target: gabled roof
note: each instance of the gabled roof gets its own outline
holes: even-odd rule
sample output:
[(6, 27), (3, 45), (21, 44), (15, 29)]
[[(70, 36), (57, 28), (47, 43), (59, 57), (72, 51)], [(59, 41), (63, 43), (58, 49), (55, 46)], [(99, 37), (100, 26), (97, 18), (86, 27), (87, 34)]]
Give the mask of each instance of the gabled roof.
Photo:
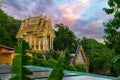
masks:
[(70, 63), (74, 65), (80, 63), (84, 64), (88, 67), (89, 66), (89, 62), (87, 57), (84, 52), (83, 47), (78, 45), (78, 46), (76, 50), (75, 55), (73, 59), (72, 58)]
[(15, 50), (13, 48), (6, 46), (0, 45), (0, 48), (5, 48), (11, 50)]
[(46, 17), (42, 17), (41, 15), (39, 16), (30, 17), (22, 21), (21, 25), (18, 32), (16, 36), (16, 38), (20, 38), (22, 36), (27, 34), (25, 33), (30, 33), (38, 35), (38, 38), (40, 36), (44, 36), (44, 34), (49, 35), (51, 35), (51, 37), (55, 37), (55, 33), (53, 28), (52, 27), (51, 23), (51, 19), (48, 20)]

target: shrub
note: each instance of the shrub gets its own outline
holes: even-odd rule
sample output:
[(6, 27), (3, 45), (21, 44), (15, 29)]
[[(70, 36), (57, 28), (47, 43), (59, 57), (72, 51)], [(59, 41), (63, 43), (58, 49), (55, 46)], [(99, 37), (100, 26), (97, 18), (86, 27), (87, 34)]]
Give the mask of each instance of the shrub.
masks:
[(87, 72), (87, 68), (82, 64), (77, 64), (76, 66), (75, 64), (75, 69), (76, 67), (77, 71), (82, 72)]
[(67, 65), (66, 68), (67, 70), (76, 71), (78, 70), (72, 65)]
[(48, 52), (44, 53), (45, 58), (47, 59), (52, 58), (56, 60), (58, 60), (60, 55), (60, 53), (54, 50), (49, 50), (51, 51), (46, 51)]
[(32, 61), (33, 65), (39, 65), (39, 59), (44, 59), (43, 55), (40, 53), (34, 53), (33, 58), (32, 56)]
[(48, 65), (48, 64), (47, 60), (43, 59), (39, 59), (39, 66), (42, 66), (47, 67)]
[(63, 72), (67, 63), (67, 54), (69, 54), (69, 52), (67, 48), (61, 56), (60, 56), (59, 60), (55, 66), (53, 70), (49, 76), (47, 80), (62, 80), (63, 75), (64, 76)]
[(48, 67), (54, 67), (57, 62), (58, 61), (52, 58), (51, 58), (47, 60), (48, 63)]
[(120, 76), (119, 76), (114, 80), (120, 80)]

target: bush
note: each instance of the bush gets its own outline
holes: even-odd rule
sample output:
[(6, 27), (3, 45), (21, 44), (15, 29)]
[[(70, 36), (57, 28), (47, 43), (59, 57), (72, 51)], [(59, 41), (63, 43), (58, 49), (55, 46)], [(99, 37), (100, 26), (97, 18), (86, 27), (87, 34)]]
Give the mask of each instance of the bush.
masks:
[(111, 71), (111, 75), (116, 77), (120, 75), (120, 62), (116, 62), (115, 64), (112, 64)]
[(82, 64), (77, 64), (76, 66), (75, 64), (75, 69), (76, 67), (77, 71), (82, 72), (88, 72), (86, 67)]
[(51, 58), (47, 60), (48, 64), (48, 67), (52, 67), (53, 68), (57, 62), (57, 60), (55, 60)]
[(67, 68), (65, 69), (73, 71), (77, 71), (77, 70), (73, 65), (69, 65), (65, 67)]
[(32, 60), (33, 65), (39, 65), (39, 59), (44, 59), (44, 56), (40, 53), (34, 53)]
[(116, 80), (120, 80), (120, 76), (115, 79)]
[(43, 59), (39, 59), (39, 66), (41, 66), (48, 67), (48, 63), (47, 60)]
[(47, 80), (62, 80), (62, 78), (64, 75), (63, 71), (64, 71), (67, 61), (67, 54), (69, 54), (69, 51), (67, 47), (66, 49), (62, 55), (60, 57), (58, 61), (53, 70), (49, 76)]
[(47, 59), (52, 58), (56, 60), (58, 60), (60, 55), (60, 53), (54, 50), (49, 50), (51, 51), (46, 51), (48, 52), (44, 53), (45, 58)]

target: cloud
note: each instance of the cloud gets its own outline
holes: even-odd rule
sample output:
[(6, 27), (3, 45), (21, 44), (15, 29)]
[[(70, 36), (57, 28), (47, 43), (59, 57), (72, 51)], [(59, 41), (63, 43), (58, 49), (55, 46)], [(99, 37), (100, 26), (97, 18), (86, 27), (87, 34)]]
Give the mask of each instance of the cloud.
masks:
[(92, 27), (101, 27), (102, 21), (103, 20), (94, 20), (96, 21), (91, 21), (90, 24)]
[(52, 18), (52, 23), (54, 24), (58, 23), (62, 23), (70, 27), (71, 31), (72, 29), (76, 35), (80, 38), (84, 36), (92, 38), (95, 38), (101, 41), (104, 34), (104, 29), (102, 23), (107, 20), (113, 17), (111, 16), (106, 15), (104, 11), (102, 11), (102, 7), (106, 7), (107, 1), (103, 0), (102, 1), (98, 0), (99, 1), (91, 0), (48, 0), (50, 1), (46, 0), (6, 0), (7, 2), (7, 8), (4, 9), (4, 11), (15, 18), (19, 19), (23, 19), (29, 16), (29, 15), (33, 16), (38, 15), (41, 13), (44, 15), (48, 14), (47, 15), (47, 16)]
[(46, 0), (14, 0), (10, 1), (12, 0), (7, 0), (7, 8), (4, 9), (5, 12), (14, 17), (18, 19), (25, 19), (23, 18), (30, 16), (28, 15), (34, 16), (35, 15), (39, 15), (41, 13), (45, 14), (47, 10), (51, 8), (53, 4), (53, 0), (49, 0), (49, 2)]
[(69, 26), (73, 26), (78, 18), (78, 15), (85, 11), (86, 10), (87, 10), (90, 5), (90, 4), (89, 0), (74, 0), (76, 1), (69, 3), (71, 2), (62, 5), (58, 5), (58, 12), (59, 14), (57, 15), (60, 15), (55, 18), (58, 20), (54, 20), (57, 22), (58, 24), (58, 22), (63, 23)]
[(79, 38), (85, 37), (92, 38), (93, 38), (99, 41), (99, 39), (101, 43), (103, 41), (104, 29), (103, 25), (101, 24), (102, 22), (100, 19), (94, 18), (93, 19), (85, 20), (80, 19), (76, 21), (76, 24), (74, 26), (76, 27), (71, 27), (71, 30), (76, 33), (74, 34)]

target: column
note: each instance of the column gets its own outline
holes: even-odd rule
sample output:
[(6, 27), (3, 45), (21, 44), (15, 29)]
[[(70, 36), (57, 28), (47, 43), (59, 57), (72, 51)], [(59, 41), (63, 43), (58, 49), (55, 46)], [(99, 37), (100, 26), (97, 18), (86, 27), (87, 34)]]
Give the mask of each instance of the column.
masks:
[(39, 38), (38, 50), (40, 51), (41, 49), (41, 39)]
[(45, 37), (43, 37), (43, 50), (47, 50), (44, 48), (46, 48), (45, 39)]
[(30, 47), (32, 47), (32, 34), (30, 34)]
[(52, 50), (53, 48), (53, 37), (52, 39)]
[(51, 49), (51, 36), (50, 39), (49, 43), (50, 42), (49, 48)]
[(34, 48), (36, 51), (36, 35), (34, 35)]
[(47, 37), (45, 38), (46, 44), (46, 50), (48, 50), (48, 42)]
[(46, 52), (46, 37), (44, 37), (44, 49)]

